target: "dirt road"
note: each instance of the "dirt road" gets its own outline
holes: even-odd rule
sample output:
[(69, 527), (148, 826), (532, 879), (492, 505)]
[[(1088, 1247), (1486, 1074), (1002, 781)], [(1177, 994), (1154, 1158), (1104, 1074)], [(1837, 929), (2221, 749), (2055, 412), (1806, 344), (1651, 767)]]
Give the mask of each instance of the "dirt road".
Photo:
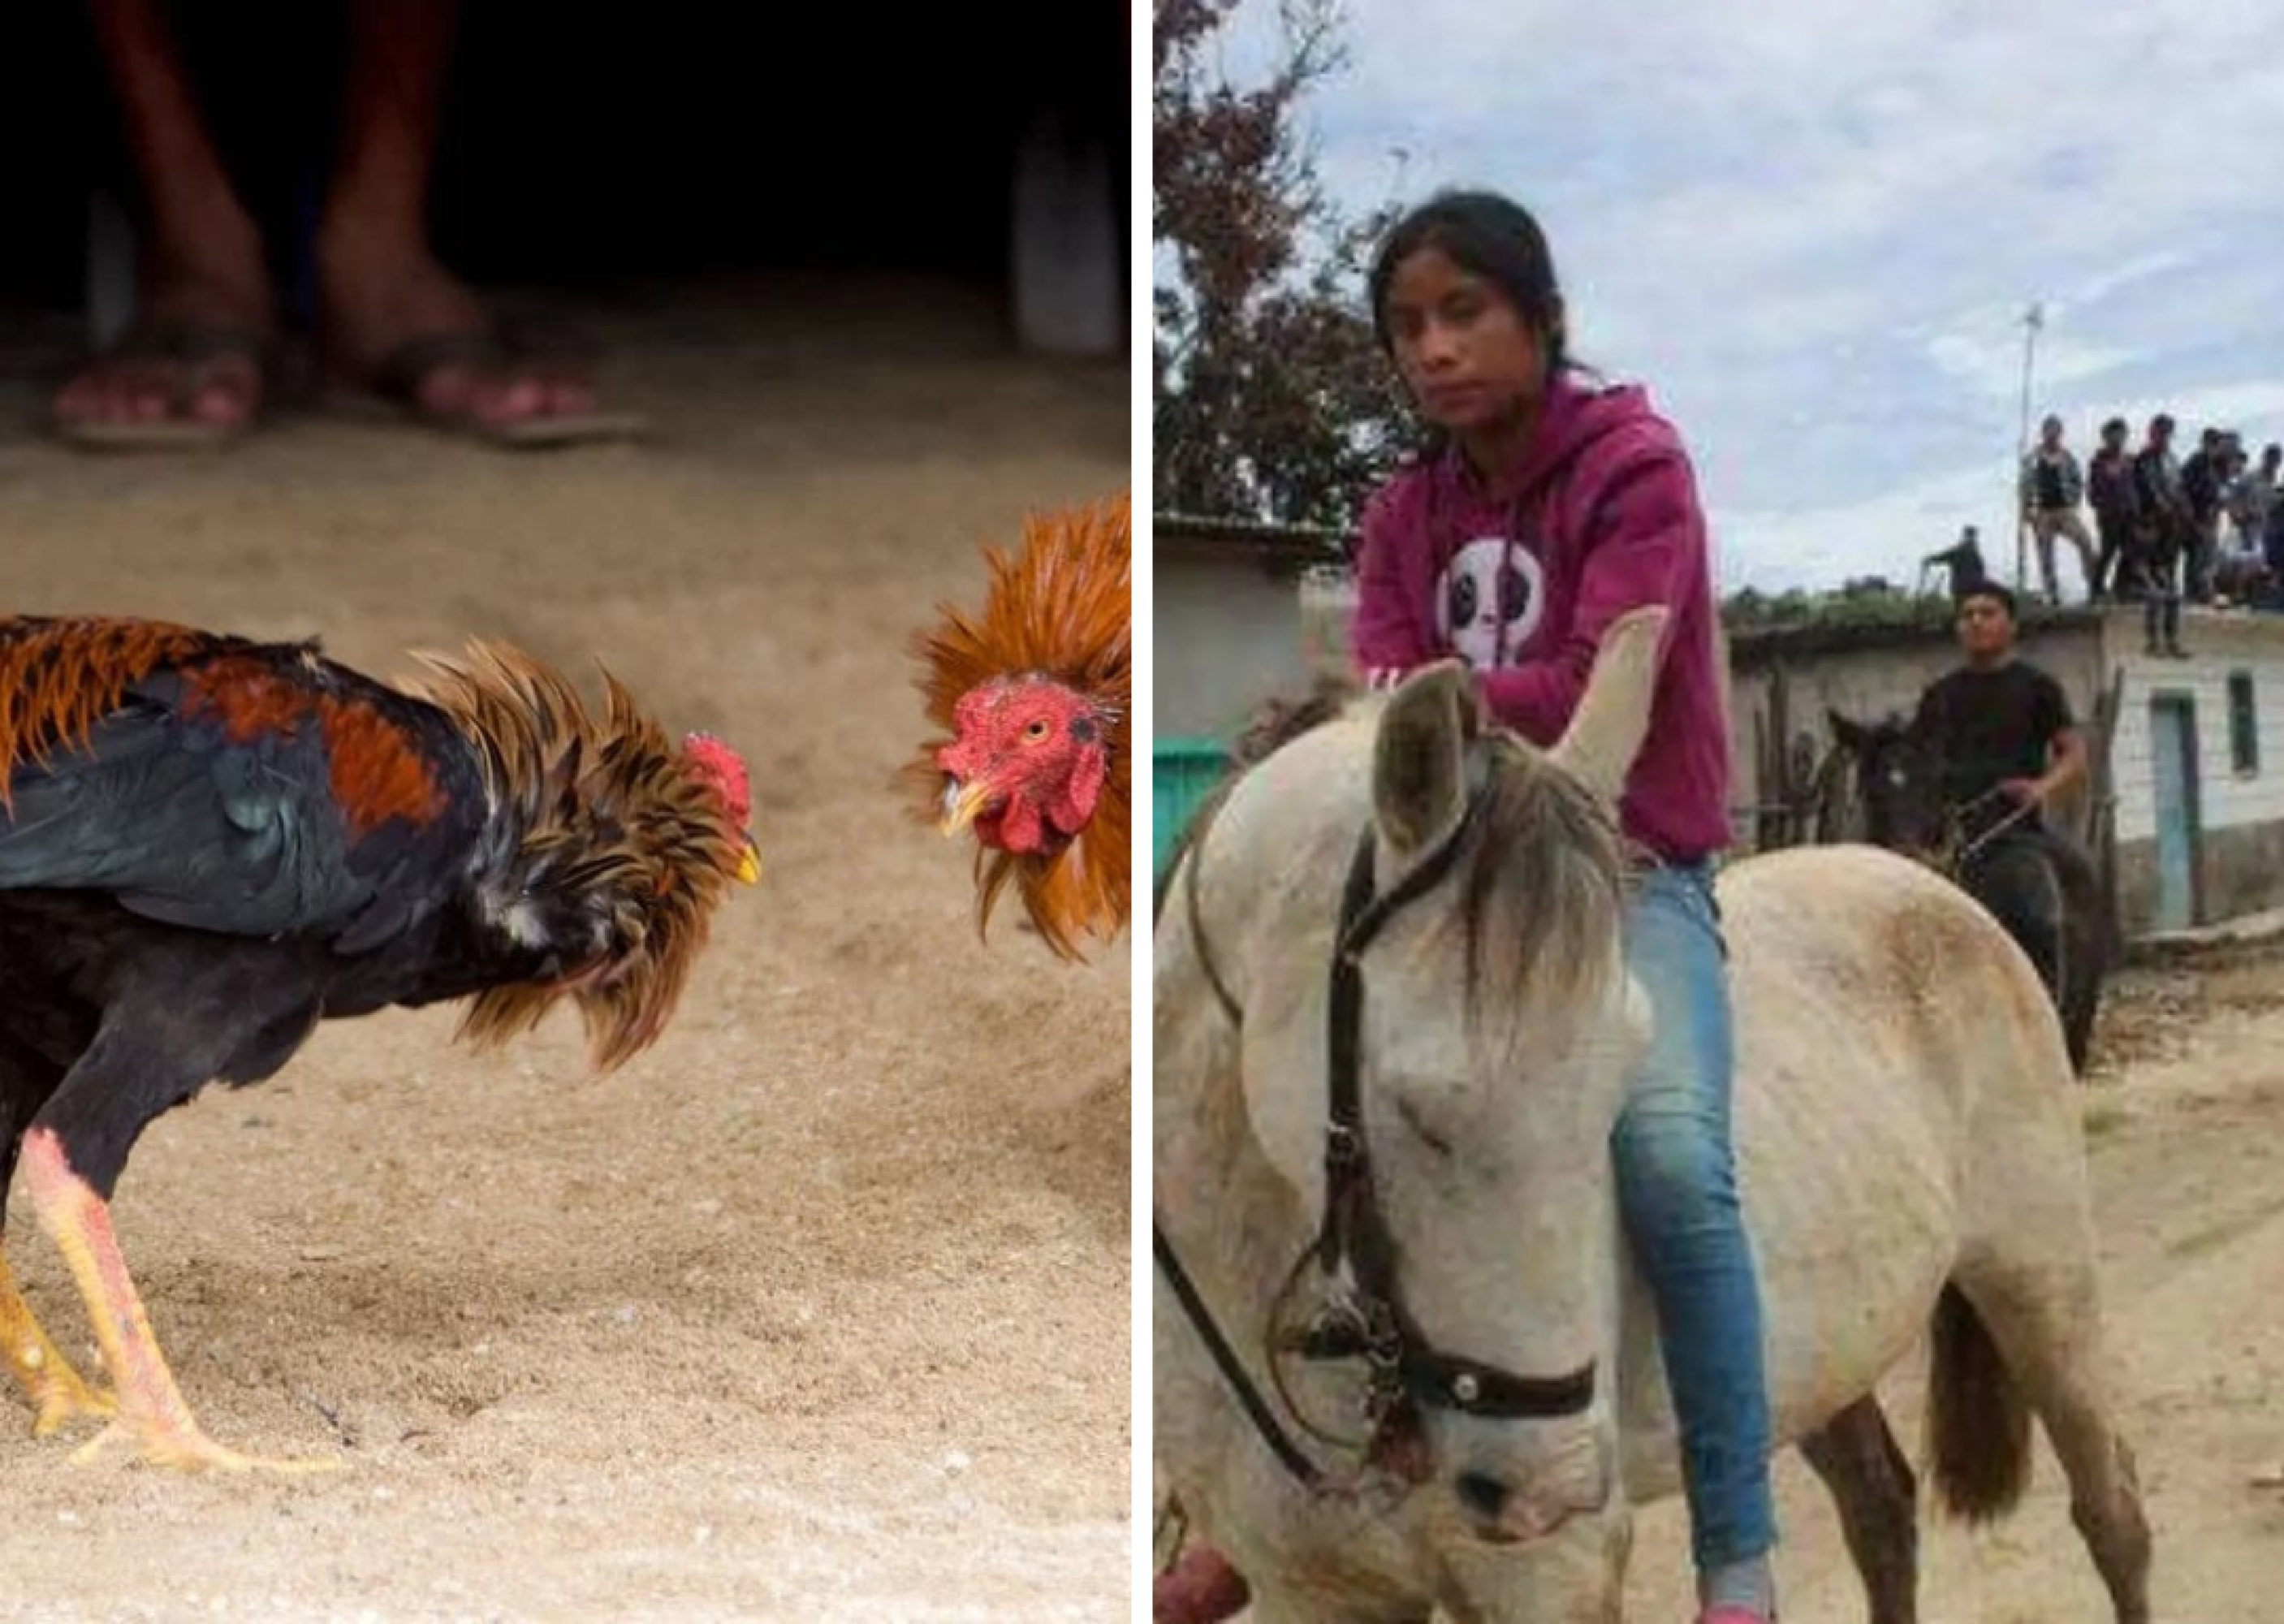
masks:
[[(156, 1125), (137, 1149), (116, 1203), (121, 1240), (192, 1404), (223, 1442), (271, 1455), (332, 1454), (347, 1469), (304, 1479), (188, 1479), (108, 1463), (76, 1469), (0, 1394), (0, 1618), (1123, 1620), (1128, 1586), (1130, 975), (1123, 942), (1089, 968), (1063, 969), (1007, 917), (977, 943), (966, 850), (908, 820), (886, 781), (924, 732), (902, 644), (940, 598), (979, 592), (978, 541), (1011, 538), (1027, 509), (1107, 496), (1128, 480), (1128, 387), (1122, 371), (1044, 366), (999, 354), (994, 310), (873, 289), (741, 318), (694, 300), (626, 321), (608, 380), (661, 428), (655, 445), (518, 457), (360, 424), (299, 421), (222, 456), (90, 460), (33, 443), (0, 441), (0, 602), (12, 609), (134, 611), (264, 634), (323, 633), (333, 655), (381, 671), (406, 669), (403, 650), (496, 634), (565, 663), (591, 693), (599, 655), (674, 727), (714, 727), (748, 754), (768, 876), (733, 899), (672, 1032), (611, 1081), (587, 1081), (567, 1020), (496, 1060), (454, 1050), (450, 1013), (391, 1014), (327, 1028), (274, 1083), (206, 1097)], [(20, 1196), (7, 1233), (27, 1294), (69, 1350), (91, 1355), (76, 1300)]]

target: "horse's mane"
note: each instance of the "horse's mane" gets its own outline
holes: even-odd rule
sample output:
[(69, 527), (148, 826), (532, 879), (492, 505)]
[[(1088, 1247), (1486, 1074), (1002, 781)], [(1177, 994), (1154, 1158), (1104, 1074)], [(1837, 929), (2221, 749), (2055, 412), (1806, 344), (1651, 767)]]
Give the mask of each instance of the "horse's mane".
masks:
[(1582, 1010), (1596, 1007), (1627, 898), (1631, 871), (1615, 813), (1570, 773), (1556, 769), (1515, 735), (1498, 732), (1489, 739), (1493, 765), (1482, 824), (1463, 883), (1462, 914), (1467, 931), (1467, 973), (1470, 1006), (1481, 1007), (1487, 945), (1512, 944), (1512, 982), (1504, 989), (1509, 1007)]
[[(1625, 898), (1630, 868), (1615, 818), (1578, 780), (1547, 765), (1543, 755), (1512, 733), (1495, 729), (1482, 741), (1490, 760), (1484, 802), (1459, 873), (1461, 919), (1467, 930), (1467, 998), (1471, 1009), (1480, 1008), (1490, 946), (1506, 943), (1512, 950), (1508, 1007), (1560, 1007), (1596, 993)], [(1154, 923), (1174, 881), (1232, 792), (1266, 760), (1310, 732), (1387, 698), (1339, 679), (1325, 679), (1301, 699), (1273, 699), (1261, 706), (1232, 751), (1229, 767), (1178, 831), (1154, 889)]]

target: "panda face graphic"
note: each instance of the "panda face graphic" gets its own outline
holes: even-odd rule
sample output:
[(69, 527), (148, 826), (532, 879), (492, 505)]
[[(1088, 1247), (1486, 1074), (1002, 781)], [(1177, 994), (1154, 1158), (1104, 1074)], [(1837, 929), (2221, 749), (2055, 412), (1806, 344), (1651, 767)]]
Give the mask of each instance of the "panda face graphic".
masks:
[(1543, 614), (1544, 573), (1531, 553), (1500, 537), (1479, 537), (1459, 549), (1437, 584), (1435, 593), (1437, 632), (1444, 643), (1481, 671), (1520, 663)]

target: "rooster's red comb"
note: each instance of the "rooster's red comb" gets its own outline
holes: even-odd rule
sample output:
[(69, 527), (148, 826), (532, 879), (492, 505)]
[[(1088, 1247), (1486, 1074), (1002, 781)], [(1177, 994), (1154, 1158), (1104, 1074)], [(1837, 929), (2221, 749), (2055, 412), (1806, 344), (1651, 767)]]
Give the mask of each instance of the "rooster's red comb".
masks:
[(727, 811), (737, 826), (743, 828), (750, 819), (751, 803), (749, 779), (745, 762), (732, 748), (716, 735), (702, 731), (688, 734), (684, 741), (684, 754), (702, 778), (715, 785), (722, 795)]

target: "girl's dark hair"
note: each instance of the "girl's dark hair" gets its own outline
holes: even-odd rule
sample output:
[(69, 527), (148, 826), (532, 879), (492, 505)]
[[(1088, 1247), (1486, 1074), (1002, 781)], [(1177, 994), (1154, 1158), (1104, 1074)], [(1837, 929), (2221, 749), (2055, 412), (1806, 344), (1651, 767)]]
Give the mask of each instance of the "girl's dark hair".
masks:
[(1441, 250), (1461, 268), (1498, 286), (1543, 341), (1552, 373), (1575, 365), (1568, 353), (1564, 305), (1546, 238), (1529, 211), (1503, 195), (1487, 191), (1445, 190), (1432, 196), (1400, 219), (1381, 243), (1369, 272), (1368, 287), (1374, 327), (1384, 350), (1394, 353), (1387, 309), (1388, 288), (1397, 267), (1413, 254), (1430, 247)]

